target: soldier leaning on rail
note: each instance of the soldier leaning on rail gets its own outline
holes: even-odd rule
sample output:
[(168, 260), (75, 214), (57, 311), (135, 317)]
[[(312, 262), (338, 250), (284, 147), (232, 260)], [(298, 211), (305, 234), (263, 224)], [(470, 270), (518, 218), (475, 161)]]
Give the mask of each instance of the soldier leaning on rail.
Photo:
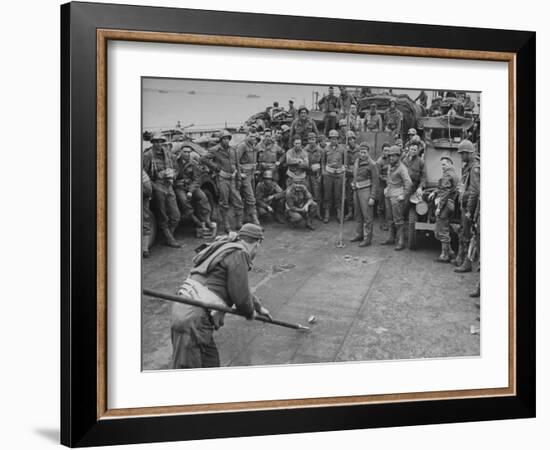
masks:
[(283, 190), (273, 179), (273, 170), (267, 170), (263, 173), (262, 180), (256, 185), (256, 203), (259, 217), (262, 218), (270, 214), (274, 217), (277, 222), (284, 223), (284, 220), (280, 217), (283, 213), (283, 206), (282, 202), (285, 196), (285, 192)]
[(376, 162), (369, 156), (369, 146), (365, 141), (360, 144), (359, 156), (354, 163), (353, 168), (353, 176), (352, 187), (354, 192), (355, 210), (357, 221), (356, 235), (350, 242), (360, 242), (359, 247), (365, 247), (371, 245), (373, 234), (374, 206), (377, 198), (379, 186), (379, 181), (378, 168)]
[(151, 232), (150, 215), (150, 202), (152, 195), (152, 185), (149, 177), (147, 173), (142, 168), (142, 254), (144, 258), (148, 258), (150, 256), (149, 243), (148, 243)]
[(239, 145), (236, 150), (240, 168), (241, 182), (240, 188), (241, 196), (244, 204), (245, 214), (250, 217), (252, 223), (259, 225), (256, 207), (255, 190), (255, 173), (257, 169), (257, 161), (259, 137), (258, 133), (249, 133), (244, 142)]
[(153, 192), (153, 200), (157, 209), (158, 225), (164, 236), (166, 245), (171, 247), (178, 248), (182, 246), (174, 239), (174, 232), (180, 220), (180, 215), (173, 186), (175, 174), (175, 162), (172, 155), (163, 145), (167, 140), (161, 135), (157, 134), (151, 138), (152, 148), (145, 152), (143, 156), (143, 168), (151, 180)]
[[(323, 151), (317, 144), (317, 135), (314, 133), (309, 133), (308, 138), (308, 143), (305, 149), (308, 155), (308, 161), (309, 165), (307, 172), (308, 187), (312, 195), (314, 200), (319, 206), (321, 205), (321, 192), (322, 174), (321, 167), (322, 163)], [(318, 207), (317, 210), (317, 218), (322, 221), (320, 207)]]
[(240, 185), (241, 181), (239, 161), (235, 149), (229, 145), (232, 137), (228, 131), (223, 131), (220, 137), (220, 143), (211, 148), (204, 156), (200, 158), (200, 162), (204, 164), (212, 170), (217, 172), (218, 177), (219, 199), (219, 209), (225, 232), (231, 231), (228, 215), (230, 205), (233, 209), (237, 230), (242, 226), (243, 205), (240, 190)]
[(436, 260), (437, 262), (446, 263), (450, 262), (455, 256), (451, 246), (450, 230), (449, 228), (450, 218), (455, 210), (455, 200), (459, 179), (453, 166), (453, 160), (448, 156), (444, 156), (440, 158), (442, 171), (442, 177), (439, 179), (437, 189), (430, 194), (429, 199), (434, 200), (436, 207), (435, 213), (436, 219), (435, 236), (441, 243), (441, 253)]
[(344, 147), (339, 142), (339, 134), (337, 130), (331, 130), (329, 133), (329, 145), (327, 146), (323, 155), (322, 169), (323, 175), (323, 185), (324, 223), (328, 223), (330, 216), (331, 209), (335, 208), (337, 215), (339, 221), (342, 213), (341, 208), (342, 194), (343, 174), (345, 170), (344, 159)]
[(459, 273), (468, 272), (472, 271), (472, 262), (467, 256), (470, 241), (472, 234), (472, 219), (474, 216), (479, 199), (480, 187), (480, 166), (479, 157), (475, 152), (473, 144), (468, 140), (464, 139), (458, 146), (458, 151), (461, 156), (463, 163), (461, 182), (459, 189), (460, 194), (461, 216), (461, 225), (459, 235), (459, 247), (457, 257), (455, 262), (458, 267), (454, 271)]
[(394, 145), (390, 147), (388, 154), (389, 162), (387, 185), (385, 190), (386, 208), (388, 212), (390, 235), (387, 240), (382, 243), (382, 245), (391, 245), (397, 242), (395, 250), (404, 250), (404, 227), (405, 219), (404, 214), (408, 197), (411, 193), (412, 183), (407, 169), (401, 161), (401, 151), (399, 147)]

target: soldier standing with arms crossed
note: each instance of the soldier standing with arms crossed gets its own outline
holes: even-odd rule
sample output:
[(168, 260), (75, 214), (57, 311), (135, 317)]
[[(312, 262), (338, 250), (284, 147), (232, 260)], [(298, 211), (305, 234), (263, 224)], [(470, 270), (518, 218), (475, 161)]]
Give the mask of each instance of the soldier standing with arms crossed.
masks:
[(360, 242), (359, 247), (365, 247), (371, 245), (373, 233), (374, 204), (378, 194), (379, 184), (378, 169), (376, 164), (369, 154), (369, 147), (366, 142), (362, 142), (360, 146), (359, 155), (353, 166), (353, 176), (352, 187), (354, 191), (355, 210), (357, 219), (356, 235), (350, 242)]
[(404, 221), (405, 203), (411, 191), (412, 183), (407, 169), (400, 160), (401, 149), (396, 145), (390, 147), (388, 154), (389, 162), (387, 185), (385, 190), (386, 208), (388, 212), (390, 232), (390, 237), (381, 245), (392, 245), (397, 241), (395, 250), (399, 251), (405, 249), (404, 240)]
[(233, 207), (234, 214), (237, 230), (242, 226), (243, 205), (240, 190), (240, 167), (235, 149), (229, 145), (232, 137), (228, 131), (223, 131), (220, 137), (220, 143), (211, 148), (206, 155), (200, 158), (200, 162), (204, 164), (218, 174), (219, 200), (220, 215), (223, 223), (225, 232), (229, 233), (231, 229), (228, 216), (229, 206)]
[(162, 146), (167, 141), (162, 135), (156, 134), (151, 138), (152, 148), (145, 153), (143, 157), (143, 168), (151, 180), (153, 192), (153, 197), (158, 213), (158, 217), (159, 227), (165, 237), (165, 245), (175, 248), (179, 248), (182, 246), (174, 239), (174, 232), (180, 220), (180, 215), (173, 186), (175, 174), (174, 166), (175, 162), (170, 152)]

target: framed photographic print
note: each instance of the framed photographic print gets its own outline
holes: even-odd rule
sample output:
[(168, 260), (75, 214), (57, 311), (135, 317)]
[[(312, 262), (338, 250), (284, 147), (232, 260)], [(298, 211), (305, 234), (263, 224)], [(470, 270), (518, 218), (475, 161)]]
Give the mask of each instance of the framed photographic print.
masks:
[(62, 443), (70, 447), (531, 417), (535, 415), (535, 240), (534, 225), (535, 33), (530, 32), (69, 2), (61, 7), (62, 39), (62, 328)]

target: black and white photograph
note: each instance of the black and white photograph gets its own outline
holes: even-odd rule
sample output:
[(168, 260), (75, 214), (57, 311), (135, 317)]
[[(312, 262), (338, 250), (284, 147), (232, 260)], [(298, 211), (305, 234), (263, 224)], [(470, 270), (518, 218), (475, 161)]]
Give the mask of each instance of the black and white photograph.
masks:
[(142, 130), (142, 255), (141, 354), (143, 371), (224, 367), (480, 357), (480, 168), (481, 92), (402, 87), (319, 85), (142, 77)]

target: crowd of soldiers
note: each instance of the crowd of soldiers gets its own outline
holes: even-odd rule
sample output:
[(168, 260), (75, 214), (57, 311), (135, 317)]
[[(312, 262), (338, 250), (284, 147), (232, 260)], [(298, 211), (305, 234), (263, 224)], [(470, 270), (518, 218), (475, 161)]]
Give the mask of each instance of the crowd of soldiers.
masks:
[[(401, 139), (402, 115), (393, 100), (383, 115), (378, 113), (376, 104), (372, 104), (363, 119), (359, 115), (353, 97), (343, 89), (338, 97), (330, 87), (328, 92), (318, 103), (324, 113), (324, 133), (320, 133), (306, 106), (300, 106), (292, 123), (273, 130), (250, 128), (243, 142), (236, 146), (231, 146), (232, 134), (226, 130), (220, 134), (218, 143), (196, 161), (191, 158), (192, 149), (184, 145), (173, 152), (164, 147), (165, 137), (155, 134), (151, 139), (152, 148), (145, 152), (143, 159), (143, 221), (144, 227), (143, 256), (148, 258), (149, 202), (155, 202), (158, 224), (168, 246), (181, 247), (173, 235), (181, 217), (188, 218), (199, 227), (212, 230), (211, 207), (199, 184), (200, 172), (199, 163), (207, 167), (216, 178), (219, 191), (218, 203), (221, 226), (226, 233), (240, 229), (245, 222), (257, 225), (270, 219), (295, 227), (302, 223), (310, 230), (315, 230), (314, 219), (328, 223), (333, 216), (341, 222), (355, 218), (357, 223), (355, 235), (351, 240), (361, 247), (371, 246), (373, 235), (373, 221), (376, 212), (382, 219), (381, 230), (388, 233), (382, 245), (394, 245), (397, 251), (405, 249), (407, 230), (416, 225), (416, 203), (421, 199), (427, 178), (423, 156), (425, 145), (414, 127), (408, 130), (406, 139)], [(458, 147), (463, 163), (460, 180), (450, 156), (441, 156), (442, 175), (438, 185), (428, 199), (436, 204), (436, 237), (441, 243), (441, 253), (436, 261), (456, 263), (456, 272), (470, 272), (475, 257), (471, 242), (476, 240), (479, 249), (479, 158), (471, 141), (464, 139)], [(381, 156), (374, 161), (369, 143), (357, 140), (360, 131), (383, 131), (395, 133), (395, 145), (383, 144)], [(460, 208), (459, 246), (456, 253), (450, 248), (450, 220), (456, 208)], [(234, 222), (232, 227), (229, 215), (230, 208), (233, 212)]]

